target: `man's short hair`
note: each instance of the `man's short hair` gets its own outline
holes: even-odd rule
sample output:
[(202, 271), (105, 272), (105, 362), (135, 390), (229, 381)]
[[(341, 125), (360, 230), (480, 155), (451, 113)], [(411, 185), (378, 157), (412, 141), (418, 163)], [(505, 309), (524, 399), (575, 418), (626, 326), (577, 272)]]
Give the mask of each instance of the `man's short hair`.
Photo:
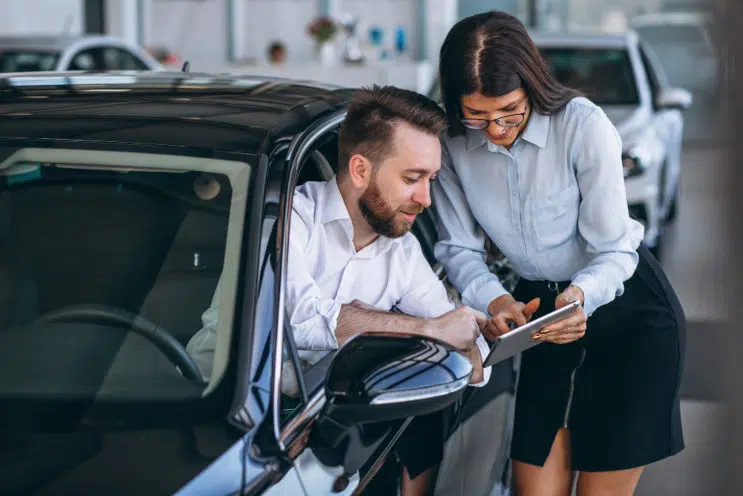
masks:
[(348, 107), (345, 120), (340, 127), (339, 140), (339, 174), (347, 172), (349, 160), (354, 154), (361, 154), (376, 166), (386, 159), (394, 150), (394, 131), (397, 124), (406, 123), (419, 130), (437, 136), (441, 135), (448, 125), (444, 110), (432, 100), (419, 93), (391, 86), (379, 86), (375, 85), (370, 88), (362, 88), (355, 93)]

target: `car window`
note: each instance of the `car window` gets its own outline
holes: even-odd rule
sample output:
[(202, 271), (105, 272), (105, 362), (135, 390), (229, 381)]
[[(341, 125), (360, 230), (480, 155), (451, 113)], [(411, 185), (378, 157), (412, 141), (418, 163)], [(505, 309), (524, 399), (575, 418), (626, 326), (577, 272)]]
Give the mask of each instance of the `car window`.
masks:
[(645, 70), (651, 90), (651, 94), (654, 102), (660, 91), (669, 86), (664, 72), (661, 66), (658, 64), (652, 51), (648, 46), (643, 43), (639, 44), (639, 50), (643, 66)]
[(584, 92), (596, 103), (600, 105), (639, 105), (639, 96), (632, 65), (628, 52), (624, 49), (604, 49), (558, 48), (546, 47), (541, 50), (552, 73), (561, 83)]
[(12, 50), (4, 50), (0, 48), (0, 73), (17, 72), (27, 72), (50, 71), (55, 70), (57, 62), (60, 56), (59, 52), (24, 50), (20, 51)]
[[(207, 165), (203, 160), (143, 154), (129, 166), (112, 160), (123, 160), (119, 155), (100, 152), (77, 165), (77, 151), (65, 150), (56, 161), (33, 162), (6, 160), (0, 174), (0, 402), (21, 396), (39, 402), (88, 399), (94, 402), (141, 402), (200, 397), (207, 387), (193, 358), (186, 350), (186, 344), (202, 326), (202, 312), (210, 307), (221, 272), (225, 272), (214, 321), (217, 336), (229, 335), (234, 311), (237, 273), (250, 167), (244, 163), (213, 160)], [(217, 352), (229, 340), (216, 338)], [(212, 383), (222, 376), (216, 372), (211, 374)]]
[(80, 52), (73, 57), (69, 65), (69, 70), (76, 71), (97, 71), (106, 70), (100, 57), (100, 49), (88, 49)]
[(102, 49), (102, 55), (104, 66), (106, 70), (149, 70), (148, 66), (135, 55), (124, 49), (116, 47), (107, 47)]

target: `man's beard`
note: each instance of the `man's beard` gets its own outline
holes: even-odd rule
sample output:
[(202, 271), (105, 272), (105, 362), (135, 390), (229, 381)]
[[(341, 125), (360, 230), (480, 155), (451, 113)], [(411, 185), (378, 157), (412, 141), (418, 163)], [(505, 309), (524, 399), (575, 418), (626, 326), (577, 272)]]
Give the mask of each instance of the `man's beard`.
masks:
[(373, 178), (369, 186), (359, 199), (360, 210), (371, 227), (377, 234), (391, 238), (395, 238), (400, 237), (410, 231), (412, 223), (404, 219), (399, 218), (397, 214), (401, 212), (414, 215), (420, 214), (425, 207), (417, 204), (411, 204), (395, 210), (383, 200), (375, 178)]

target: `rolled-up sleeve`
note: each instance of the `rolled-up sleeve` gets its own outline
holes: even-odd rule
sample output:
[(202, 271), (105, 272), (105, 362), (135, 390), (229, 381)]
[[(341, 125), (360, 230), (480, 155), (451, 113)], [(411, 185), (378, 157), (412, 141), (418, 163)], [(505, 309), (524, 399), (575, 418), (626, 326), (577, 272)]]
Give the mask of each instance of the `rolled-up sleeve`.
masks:
[(572, 284), (579, 286), (585, 294), (584, 310), (589, 316), (601, 306), (610, 302), (624, 292), (624, 283), (635, 271), (639, 258), (636, 250), (643, 236), (643, 227), (629, 217), (621, 159), (622, 149), (621, 139), (617, 131), (603, 111), (596, 109), (584, 121), (573, 149), (574, 165), (581, 195), (578, 226), (581, 237), (585, 240), (588, 253), (593, 255), (589, 264), (572, 276)]
[(452, 164), (445, 143), (442, 143), (442, 167), (433, 186), (433, 195), (439, 221), (439, 240), (435, 247), (435, 256), (443, 265), (448, 278), (461, 294), (463, 303), (486, 314), (489, 303), (494, 299), (507, 293), (495, 274), (491, 273), (485, 261), (485, 238), (470, 209), (461, 184)]
[(307, 350), (332, 350), (338, 348), (335, 332), (342, 302), (334, 299), (323, 297), (322, 293), (307, 266), (306, 248), (309, 242), (310, 231), (302, 218), (295, 210), (293, 214), (290, 228), (289, 251), (286, 287), (286, 308), (287, 314), (297, 348)]

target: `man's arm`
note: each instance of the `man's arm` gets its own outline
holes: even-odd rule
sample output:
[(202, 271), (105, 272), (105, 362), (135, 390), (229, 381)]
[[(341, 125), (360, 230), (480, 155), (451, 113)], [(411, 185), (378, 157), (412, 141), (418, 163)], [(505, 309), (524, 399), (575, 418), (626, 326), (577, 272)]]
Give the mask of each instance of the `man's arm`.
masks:
[(356, 334), (367, 332), (386, 332), (393, 333), (398, 332), (434, 338), (444, 341), (462, 350), (467, 350), (471, 349), (482, 325), (475, 313), (469, 307), (462, 307), (452, 310), (437, 318), (422, 318), (380, 310), (357, 300), (349, 304), (342, 305), (335, 332), (339, 346)]
[[(336, 349), (356, 334), (368, 332), (402, 332), (436, 338), (447, 342), (462, 350), (471, 348), (481, 327), (471, 309), (456, 310), (444, 315), (453, 305), (432, 315), (421, 314), (419, 318), (352, 304), (324, 296), (307, 265), (306, 247), (310, 239), (310, 228), (295, 209), (290, 227), (289, 258), (286, 292), (286, 307), (297, 348), (307, 350), (329, 350)], [(457, 329), (453, 334), (450, 329)]]

